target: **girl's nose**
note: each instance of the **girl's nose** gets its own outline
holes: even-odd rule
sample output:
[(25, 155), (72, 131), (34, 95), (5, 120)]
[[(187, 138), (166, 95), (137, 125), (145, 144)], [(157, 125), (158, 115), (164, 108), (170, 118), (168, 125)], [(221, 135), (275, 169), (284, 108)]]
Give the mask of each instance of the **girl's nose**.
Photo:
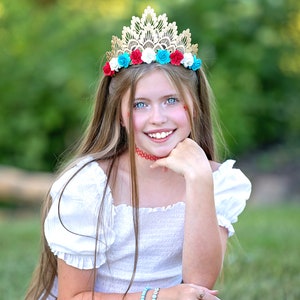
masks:
[(160, 106), (158, 105), (154, 105), (151, 110), (150, 121), (151, 123), (156, 124), (161, 124), (167, 121), (167, 118), (165, 110)]

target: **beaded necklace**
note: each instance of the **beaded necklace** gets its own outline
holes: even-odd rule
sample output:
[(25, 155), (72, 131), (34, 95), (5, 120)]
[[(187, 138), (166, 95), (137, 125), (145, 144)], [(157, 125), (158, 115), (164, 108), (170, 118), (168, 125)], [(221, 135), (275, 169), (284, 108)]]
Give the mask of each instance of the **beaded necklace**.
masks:
[(139, 156), (147, 160), (154, 161), (155, 161), (161, 158), (162, 157), (158, 157), (156, 156), (145, 152), (136, 146), (136, 152), (138, 155)]

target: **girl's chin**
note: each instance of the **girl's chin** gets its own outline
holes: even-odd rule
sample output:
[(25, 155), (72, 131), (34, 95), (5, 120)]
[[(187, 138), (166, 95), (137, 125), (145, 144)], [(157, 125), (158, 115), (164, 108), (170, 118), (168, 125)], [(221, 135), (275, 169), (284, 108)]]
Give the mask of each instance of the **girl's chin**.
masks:
[(169, 156), (169, 155), (174, 148), (169, 148), (165, 150), (155, 151), (151, 151), (151, 154), (161, 158)]

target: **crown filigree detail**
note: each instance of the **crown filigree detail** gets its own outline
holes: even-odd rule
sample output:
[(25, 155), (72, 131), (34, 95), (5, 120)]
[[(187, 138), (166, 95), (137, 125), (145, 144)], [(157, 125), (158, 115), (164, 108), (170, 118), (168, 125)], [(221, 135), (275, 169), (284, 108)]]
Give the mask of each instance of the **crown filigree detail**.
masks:
[(141, 18), (133, 16), (131, 22), (131, 27), (124, 26), (122, 32), (122, 39), (115, 36), (112, 37), (111, 46), (111, 51), (106, 53), (107, 61), (103, 69), (105, 76), (112, 76), (122, 68), (126, 68), (131, 65), (155, 62), (162, 64), (170, 63), (174, 65), (181, 65), (195, 71), (200, 68), (202, 63), (200, 59), (196, 57), (198, 50), (198, 44), (191, 44), (191, 34), (189, 29), (184, 30), (182, 33), (178, 34), (177, 26), (175, 22), (169, 23), (166, 14), (157, 15), (149, 5), (145, 10)]

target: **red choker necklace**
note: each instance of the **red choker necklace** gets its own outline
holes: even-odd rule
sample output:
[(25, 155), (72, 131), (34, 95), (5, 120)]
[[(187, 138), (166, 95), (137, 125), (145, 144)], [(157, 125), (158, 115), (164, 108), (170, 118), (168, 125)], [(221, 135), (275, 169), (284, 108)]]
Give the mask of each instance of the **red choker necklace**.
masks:
[(159, 160), (157, 159), (161, 158), (154, 155), (149, 154), (145, 152), (136, 146), (136, 153), (141, 157), (147, 160), (154, 161)]

